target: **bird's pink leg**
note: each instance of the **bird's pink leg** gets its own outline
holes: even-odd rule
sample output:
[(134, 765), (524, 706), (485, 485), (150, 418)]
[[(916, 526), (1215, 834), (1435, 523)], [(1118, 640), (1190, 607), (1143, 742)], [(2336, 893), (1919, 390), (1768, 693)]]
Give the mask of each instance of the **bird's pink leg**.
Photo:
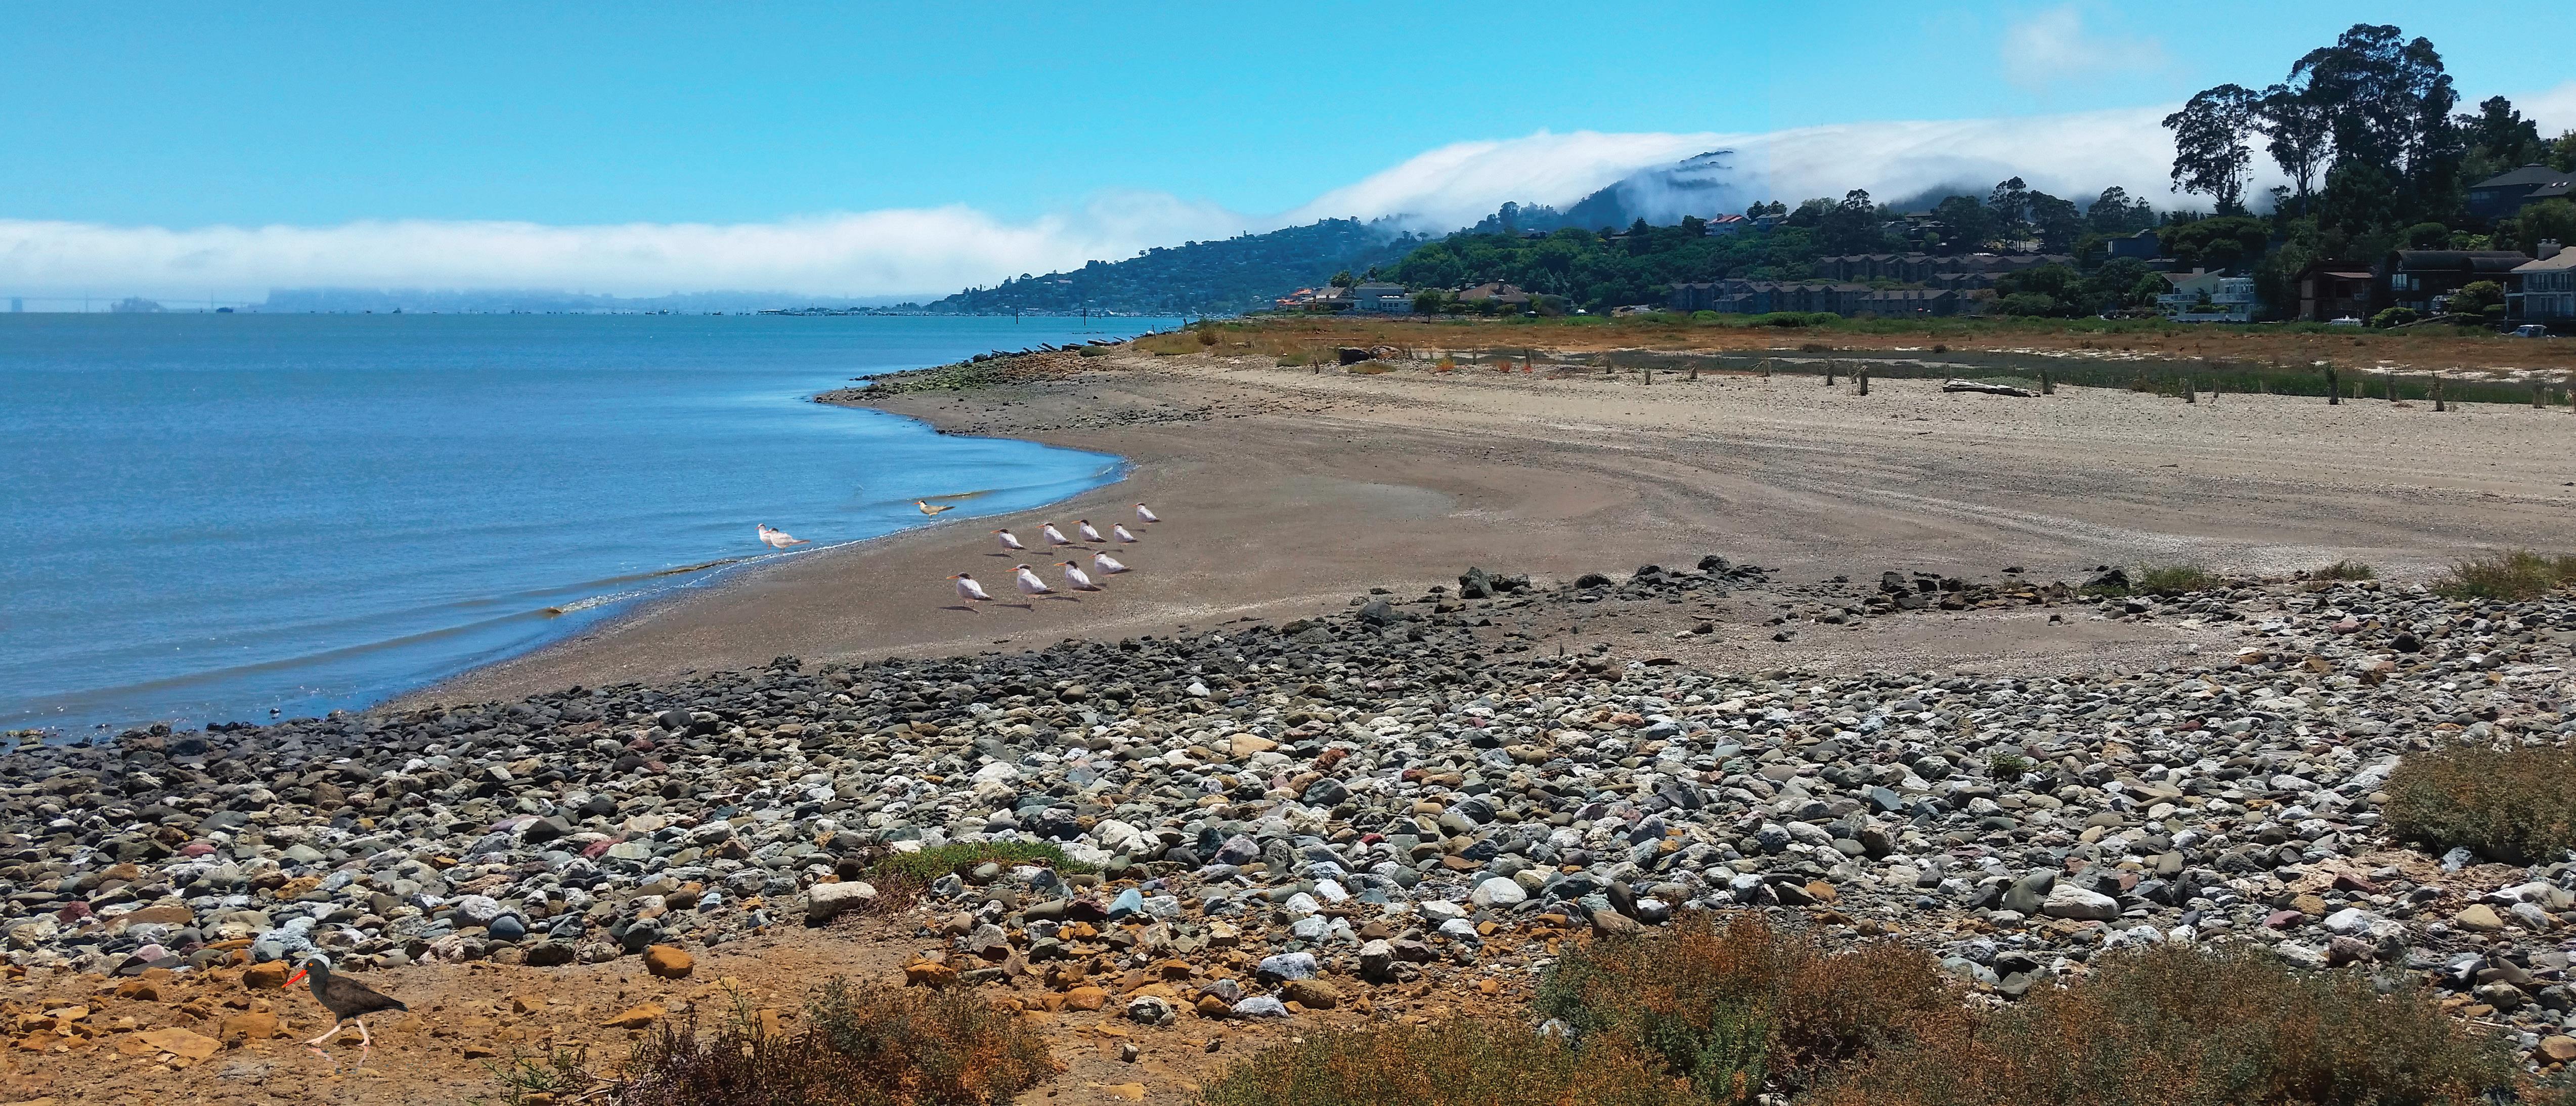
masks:
[(309, 1047), (318, 1047), (336, 1035), (342, 1027), (341, 1023), (336, 1022), (322, 1034), (304, 1043)]

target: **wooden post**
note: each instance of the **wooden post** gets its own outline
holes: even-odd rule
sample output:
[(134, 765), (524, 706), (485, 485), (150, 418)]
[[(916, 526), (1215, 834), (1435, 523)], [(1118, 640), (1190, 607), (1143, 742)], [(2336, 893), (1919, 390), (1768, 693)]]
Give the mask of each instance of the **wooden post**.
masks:
[(2196, 378), (2186, 374), (2184, 398), (2187, 405), (2197, 405), (2197, 393)]
[(1864, 365), (1859, 367), (1856, 373), (1856, 380), (1858, 387), (1858, 395), (1863, 396), (1869, 395), (1869, 377), (1867, 367)]
[(2442, 386), (2442, 376), (2437, 372), (2434, 376), (2431, 388), (2431, 393), (2435, 412), (2445, 412), (2447, 409)]
[(1641, 366), (1641, 375), (1643, 383), (1649, 385), (1653, 384), (1652, 374), (1653, 370), (1651, 366)]
[(1773, 363), (1772, 359), (1766, 357), (1761, 364), (1762, 377), (1766, 380), (1772, 378), (1773, 368)]
[(1824, 387), (1833, 387), (1836, 382), (1836, 362), (1829, 360), (1825, 362)]
[(2325, 368), (2326, 381), (2329, 393), (2329, 405), (2340, 405), (2341, 399), (2340, 384), (2335, 369), (2330, 365)]
[(2047, 369), (2041, 369), (2039, 376), (2042, 395), (2054, 395), (2053, 382)]
[(2536, 410), (2544, 408), (2543, 391), (2536, 383), (2532, 388), (2531, 397), (2531, 407)]

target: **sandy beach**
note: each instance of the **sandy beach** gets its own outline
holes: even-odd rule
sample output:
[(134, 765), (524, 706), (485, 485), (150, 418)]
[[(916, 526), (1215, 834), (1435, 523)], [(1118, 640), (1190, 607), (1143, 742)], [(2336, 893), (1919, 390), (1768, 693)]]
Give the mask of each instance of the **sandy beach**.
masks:
[[(1131, 477), (1042, 513), (953, 520), (852, 548), (807, 556), (674, 599), (545, 650), (482, 669), (397, 703), (472, 701), (762, 663), (782, 654), (818, 661), (1024, 648), (1070, 637), (1116, 637), (1337, 609), (1374, 585), (1425, 586), (1474, 565), (1553, 578), (1610, 565), (1689, 562), (1708, 552), (1770, 567), (1794, 582), (1914, 570), (1983, 577), (2017, 566), (2032, 580), (2081, 580), (2098, 566), (2190, 562), (2229, 572), (2286, 573), (2352, 557), (2397, 577), (2426, 574), (2478, 548), (2565, 545), (2576, 492), (2566, 450), (2576, 416), (2495, 404), (2438, 414), (2423, 406), (2232, 394), (2195, 404), (2124, 391), (2070, 388), (2032, 399), (1942, 393), (1929, 381), (1877, 381), (1868, 397), (1803, 376), (1638, 379), (1635, 375), (1312, 371), (1250, 357), (1122, 355), (1081, 360), (1078, 375), (990, 389), (887, 397), (872, 404), (960, 434), (1015, 436), (1128, 457)], [(1010, 566), (1062, 558), (1002, 555), (988, 531), (1005, 525), (1035, 545), (1038, 521), (1129, 521), (1140, 499), (1166, 519), (1117, 554), (1134, 568), (1103, 593), (962, 608), (943, 578), (967, 570), (1007, 597)], [(1915, 640), (1779, 644), (1740, 633), (1741, 663), (1830, 661), (1852, 653), (1940, 664), (2097, 654), (2121, 642), (1968, 624)]]

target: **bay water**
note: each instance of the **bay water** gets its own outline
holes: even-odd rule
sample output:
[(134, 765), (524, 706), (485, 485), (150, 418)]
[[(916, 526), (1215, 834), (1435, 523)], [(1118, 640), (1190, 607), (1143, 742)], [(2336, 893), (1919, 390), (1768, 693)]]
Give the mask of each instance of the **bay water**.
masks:
[[(869, 374), (947, 362), (985, 350), (1135, 334), (1151, 321), (857, 316), (0, 314), (0, 728), (49, 730), (64, 739), (156, 720), (184, 726), (356, 709), (560, 637), (674, 588), (703, 586), (731, 571), (924, 523), (916, 498), (956, 505), (953, 518), (1025, 510), (1119, 478), (1118, 458), (1015, 441), (942, 436), (912, 419), (810, 403), (811, 396)], [(762, 523), (811, 541), (781, 554), (755, 540)]]

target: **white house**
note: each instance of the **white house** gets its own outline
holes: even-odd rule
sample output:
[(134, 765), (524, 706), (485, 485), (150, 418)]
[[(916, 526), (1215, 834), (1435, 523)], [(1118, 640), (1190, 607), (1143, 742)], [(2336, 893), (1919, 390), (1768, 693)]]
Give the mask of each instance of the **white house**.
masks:
[(2169, 319), (2187, 322), (2250, 322), (2257, 303), (2254, 282), (2250, 277), (2236, 277), (2203, 270), (2195, 270), (2190, 274), (2172, 273), (2164, 274), (2172, 290), (2158, 297), (2159, 310)]
[(2511, 281), (2507, 295), (2508, 318), (2519, 322), (2541, 324), (2563, 328), (2576, 324), (2576, 249), (2565, 249), (2552, 240), (2539, 243), (2538, 259), (2519, 266), (2510, 273)]
[(1358, 284), (1349, 291), (1354, 309), (1359, 312), (1384, 313), (1411, 313), (1413, 309), (1412, 298), (1403, 285), (1393, 283), (1370, 282)]

